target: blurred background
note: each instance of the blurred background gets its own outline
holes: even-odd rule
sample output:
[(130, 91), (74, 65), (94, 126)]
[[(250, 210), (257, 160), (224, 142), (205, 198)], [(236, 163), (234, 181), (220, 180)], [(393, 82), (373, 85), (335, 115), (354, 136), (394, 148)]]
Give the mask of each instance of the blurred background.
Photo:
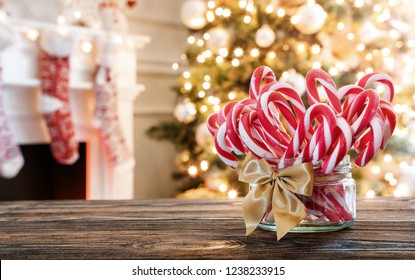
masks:
[[(24, 161), (15, 173), (0, 178), (0, 199), (70, 199), (75, 198), (98, 199), (207, 198), (244, 196), (248, 187), (237, 181), (237, 171), (225, 166), (219, 159), (211, 136), (206, 127), (206, 116), (221, 109), (227, 102), (248, 97), (250, 75), (257, 66), (267, 65), (275, 72), (277, 79), (290, 83), (300, 94), (305, 92), (304, 77), (309, 69), (321, 68), (332, 76), (338, 87), (354, 83), (365, 74), (379, 71), (388, 74), (395, 82), (395, 97), (392, 103), (397, 114), (397, 126), (388, 146), (363, 168), (353, 170), (360, 196), (409, 196), (415, 194), (415, 83), (412, 77), (415, 65), (415, 21), (411, 13), (415, 8), (415, 0), (324, 0), (320, 1), (250, 0), (229, 1), (217, 0), (150, 0), (124, 1), (87, 0), (81, 1), (57, 0), (3, 1), (2, 28), (16, 37), (15, 42), (2, 51), (3, 87), (1, 91), (0, 118), (9, 128), (12, 137), (0, 133), (0, 147), (3, 151), (17, 144)], [(39, 75), (39, 55), (40, 43), (47, 33), (64, 29), (74, 44), (70, 57), (70, 104), (80, 157), (74, 164), (62, 165), (53, 158), (50, 149), (52, 141), (39, 106), (42, 93), (42, 79)], [(111, 41), (117, 46), (109, 67), (115, 74), (117, 111), (112, 113), (111, 124), (121, 128), (113, 134), (124, 140), (135, 163), (134, 167), (118, 168), (111, 158), (117, 155), (111, 137), (93, 125), (97, 105), (96, 74), (104, 48), (101, 41)], [(4, 152), (0, 162), (3, 166), (8, 160)], [(383, 85), (373, 84), (379, 92), (384, 91)]]

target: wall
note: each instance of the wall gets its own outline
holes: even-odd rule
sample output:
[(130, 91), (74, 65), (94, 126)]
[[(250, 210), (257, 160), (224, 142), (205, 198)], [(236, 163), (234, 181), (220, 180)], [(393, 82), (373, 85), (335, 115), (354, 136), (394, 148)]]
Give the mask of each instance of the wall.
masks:
[(177, 62), (184, 49), (187, 33), (180, 20), (180, 7), (183, 0), (162, 0), (148, 1), (138, 1), (138, 5), (129, 15), (131, 32), (150, 36), (153, 40), (138, 53), (138, 82), (145, 85), (146, 90), (136, 99), (134, 124), (135, 134), (135, 156), (137, 163), (135, 173), (135, 198), (142, 199), (165, 197), (169, 197), (175, 194), (175, 184), (171, 177), (174, 166), (175, 147), (170, 143), (163, 141), (156, 141), (146, 136), (146, 129), (162, 120), (168, 120), (172, 118), (172, 112), (175, 102), (176, 94), (170, 88), (177, 83), (178, 73), (173, 71), (171, 67), (172, 63)]

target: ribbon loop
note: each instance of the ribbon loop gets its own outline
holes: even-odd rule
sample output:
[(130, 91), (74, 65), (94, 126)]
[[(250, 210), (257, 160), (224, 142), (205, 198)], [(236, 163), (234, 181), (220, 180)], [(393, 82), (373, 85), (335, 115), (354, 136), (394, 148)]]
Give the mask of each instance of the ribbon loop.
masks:
[(288, 167), (278, 172), (274, 172), (269, 164), (263, 159), (259, 160), (249, 153), (242, 166), (239, 176), (240, 181), (256, 185), (243, 200), (242, 205), (244, 218), (246, 226), (246, 235), (250, 234), (256, 229), (270, 206), (272, 209), (276, 225), (277, 240), (281, 239), (286, 233), (301, 222), (306, 215), (305, 208), (301, 201), (295, 194), (311, 196), (313, 189), (314, 182), (313, 173), (313, 167), (311, 163), (301, 163), (294, 166)]

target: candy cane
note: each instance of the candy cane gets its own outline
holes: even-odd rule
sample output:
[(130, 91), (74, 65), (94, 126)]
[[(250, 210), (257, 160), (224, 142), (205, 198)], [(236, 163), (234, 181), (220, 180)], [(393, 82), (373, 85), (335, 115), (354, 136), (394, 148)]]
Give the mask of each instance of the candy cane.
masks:
[(329, 75), (324, 71), (320, 69), (312, 69), (307, 73), (305, 78), (306, 80), (306, 85), (307, 95), (310, 105), (316, 104), (321, 102), (317, 87), (317, 82), (319, 82), (323, 87), (327, 95), (328, 103), (333, 109), (336, 113), (340, 113), (342, 110), (335, 83)]
[(376, 117), (371, 120), (369, 128), (371, 128), (356, 142), (355, 147), (359, 154), (355, 161), (356, 165), (362, 167), (366, 165), (369, 161), (373, 159), (379, 149), (380, 149), (382, 142), (384, 127), (384, 125), (381, 119)]
[(215, 136), (215, 146), (218, 153), (218, 155), (223, 162), (229, 166), (233, 168), (236, 168), (238, 164), (238, 159), (232, 154), (232, 150), (229, 146), (228, 142), (226, 138), (226, 123), (223, 123), (219, 128), (216, 133)]
[(276, 78), (274, 73), (269, 67), (265, 66), (261, 66), (257, 68), (256, 68), (251, 77), (250, 83), (249, 94), (250, 98), (253, 99), (257, 100), (259, 98), (260, 92), (260, 88), (262, 80), (265, 80), (266, 85), (267, 84), (271, 82), (276, 81)]
[(380, 83), (384, 85), (385, 91), (383, 97), (383, 99), (391, 103), (394, 97), (394, 89), (393, 80), (387, 75), (383, 73), (378, 73), (374, 72), (374, 73), (367, 74), (357, 81), (356, 84), (357, 85), (363, 88), (366, 88), (369, 84), (374, 83)]
[(325, 153), (332, 143), (332, 134), (333, 130), (336, 126), (336, 117), (334, 111), (326, 104), (321, 103), (317, 103), (309, 107), (306, 112), (304, 116), (301, 120), (293, 136), (293, 138), (284, 154), (280, 163), (279, 168), (284, 168), (284, 159), (287, 159), (296, 157), (302, 146), (308, 139), (306, 139), (306, 135), (310, 128), (313, 124), (313, 120), (316, 120), (322, 118), (323, 120), (322, 122), (323, 128), (321, 136), (316, 145), (318, 157), (322, 156)]
[(234, 152), (238, 155), (242, 155), (246, 153), (246, 149), (242, 142), (240, 138), (239, 131), (239, 123), (241, 115), (248, 113), (252, 111), (256, 110), (256, 101), (251, 99), (245, 99), (236, 103), (232, 110), (227, 116), (227, 133), (230, 144)]
[(248, 114), (243, 115), (239, 124), (239, 130), (241, 138), (246, 147), (255, 155), (260, 158), (271, 159), (280, 157), (283, 153), (282, 149), (278, 146), (272, 146), (269, 142), (265, 140), (266, 136), (257, 118), (257, 111), (253, 111)]

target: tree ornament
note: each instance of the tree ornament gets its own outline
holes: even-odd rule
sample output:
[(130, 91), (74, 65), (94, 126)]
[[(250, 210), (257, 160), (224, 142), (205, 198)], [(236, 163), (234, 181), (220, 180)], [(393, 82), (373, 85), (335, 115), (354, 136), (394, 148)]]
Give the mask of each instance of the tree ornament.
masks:
[(261, 27), (261, 28), (257, 30), (255, 38), (255, 41), (259, 47), (263, 48), (267, 48), (271, 46), (274, 42), (276, 37), (275, 32), (271, 29), (269, 25), (266, 24)]
[(197, 111), (196, 108), (195, 103), (191, 102), (189, 98), (185, 98), (182, 102), (176, 105), (174, 109), (174, 115), (178, 121), (182, 122), (186, 124), (187, 124), (195, 120)]
[(209, 40), (207, 40), (207, 46), (208, 48), (216, 53), (222, 48), (224, 48), (228, 49), (230, 44), (231, 38), (231, 36), (227, 29), (221, 26), (219, 26), (209, 30), (208, 32), (210, 36)]
[(207, 23), (206, 16), (205, 17), (207, 7), (206, 6), (206, 2), (201, 0), (187, 0), (182, 4), (180, 12), (181, 19), (184, 25), (189, 28), (191, 29), (198, 30), (204, 27)]
[(137, 4), (138, 1), (134, 0), (128, 0), (126, 3), (128, 8), (134, 8)]
[(369, 22), (364, 23), (358, 32), (358, 36), (361, 42), (365, 44), (370, 44), (380, 36), (380, 31), (374, 26), (372, 22), (368, 21)]
[(293, 23), (296, 29), (300, 32), (307, 35), (316, 33), (322, 28), (325, 22), (327, 15), (323, 8), (318, 4), (314, 3), (314, 1), (308, 1), (308, 3), (301, 6), (298, 9), (292, 20)]

